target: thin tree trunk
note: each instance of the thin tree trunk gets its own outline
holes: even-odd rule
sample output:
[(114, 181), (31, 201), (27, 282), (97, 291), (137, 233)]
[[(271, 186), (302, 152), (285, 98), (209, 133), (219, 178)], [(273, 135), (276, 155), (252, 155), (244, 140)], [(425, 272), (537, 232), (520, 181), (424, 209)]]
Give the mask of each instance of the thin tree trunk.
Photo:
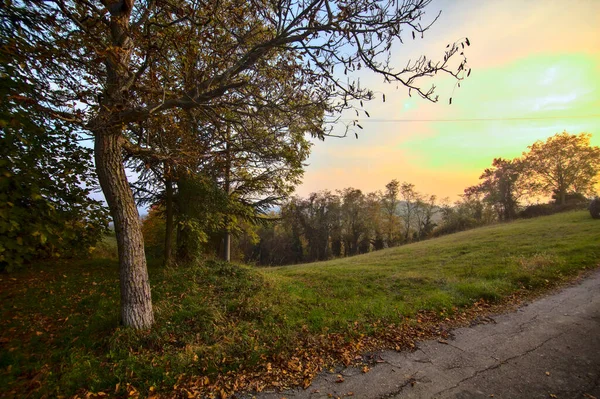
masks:
[(190, 177), (185, 173), (181, 173), (177, 180), (178, 193), (177, 200), (179, 223), (177, 233), (177, 239), (176, 260), (177, 264), (188, 264), (195, 260), (198, 252), (197, 243), (194, 234), (191, 230), (189, 223), (191, 216), (191, 202), (197, 200), (193, 195), (193, 186), (190, 181)]
[(95, 160), (99, 181), (107, 201), (113, 218), (117, 240), (120, 270), (121, 314), (123, 324), (138, 329), (143, 329), (151, 327), (154, 321), (152, 307), (151, 294), (147, 270), (141, 226), (138, 213), (130, 187), (128, 183), (123, 165), (119, 128), (113, 128), (118, 131), (97, 131), (95, 138)]
[(172, 255), (173, 221), (173, 182), (170, 176), (167, 176), (165, 183), (166, 187), (166, 222), (165, 241), (164, 248), (165, 246), (164, 262), (165, 266), (171, 266), (173, 257)]
[(176, 233), (176, 246), (175, 244), (176, 252), (176, 257), (177, 261), (179, 261), (180, 253), (180, 248), (183, 244), (182, 243), (183, 240), (182, 227), (180, 223), (177, 224)]
[(224, 251), (223, 255), (224, 259), (227, 263), (231, 261), (231, 235), (229, 231), (226, 231), (224, 239)]
[[(230, 127), (227, 131), (226, 154), (225, 183), (224, 189), (227, 196), (228, 202), (231, 200), (230, 195), (230, 183), (231, 163), (230, 140)], [(225, 215), (225, 232), (223, 253), (223, 257), (226, 262), (230, 262), (231, 258), (231, 243), (230, 220), (229, 215)]]

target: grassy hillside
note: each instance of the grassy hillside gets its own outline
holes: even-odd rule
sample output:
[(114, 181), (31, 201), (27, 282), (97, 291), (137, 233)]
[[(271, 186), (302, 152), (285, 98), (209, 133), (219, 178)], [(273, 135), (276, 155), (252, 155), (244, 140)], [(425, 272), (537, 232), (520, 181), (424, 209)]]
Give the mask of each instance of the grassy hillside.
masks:
[(535, 289), (556, 283), (584, 268), (598, 264), (600, 257), (600, 224), (585, 212), (571, 212), (552, 216), (484, 227), (431, 240), (354, 257), (304, 265), (281, 267), (264, 271), (267, 275), (275, 280), (300, 303), (307, 319), (315, 329), (349, 320), (379, 318), (398, 320), (398, 316), (413, 313), (419, 309), (438, 309), (467, 305), (479, 299), (497, 300), (521, 288)]
[(150, 331), (136, 332), (118, 327), (118, 266), (113, 258), (42, 264), (16, 273), (0, 275), (0, 313), (3, 325), (0, 331), (0, 397), (102, 395), (134, 396), (214, 394), (220, 396), (241, 389), (259, 389), (297, 384), (304, 385), (324, 366), (333, 362), (351, 362), (359, 352), (379, 346), (409, 347), (413, 339), (446, 334), (442, 323), (475, 314), (490, 303), (502, 303), (515, 294), (525, 296), (563, 282), (600, 262), (600, 224), (585, 212), (574, 212), (482, 228), (445, 237), (350, 258), (314, 264), (260, 269), (208, 261), (193, 267), (167, 269), (151, 264), (150, 273), (157, 325)]

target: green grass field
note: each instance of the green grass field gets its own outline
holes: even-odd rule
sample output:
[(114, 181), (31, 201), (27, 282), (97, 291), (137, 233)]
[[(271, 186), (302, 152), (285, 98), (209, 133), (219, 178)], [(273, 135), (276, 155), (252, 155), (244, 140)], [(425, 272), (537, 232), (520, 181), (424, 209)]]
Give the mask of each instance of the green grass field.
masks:
[(467, 305), (480, 298), (494, 302), (519, 288), (534, 289), (555, 283), (583, 268), (597, 264), (600, 257), (600, 225), (583, 212), (578, 212), (485, 227), (401, 247), (393, 248), (360, 256), (312, 264), (266, 270), (266, 274), (289, 292), (299, 304), (312, 328), (317, 330), (325, 326), (332, 327), (350, 320), (381, 318), (397, 321), (399, 316), (413, 313), (418, 309), (439, 309)]
[(419, 314), (434, 315), (434, 324), (458, 315), (482, 299), (488, 303), (501, 303), (515, 293), (524, 296), (548, 289), (600, 264), (600, 224), (585, 212), (573, 212), (491, 226), (355, 257), (313, 264), (259, 269), (208, 261), (193, 267), (170, 269), (149, 265), (156, 322), (151, 331), (137, 332), (119, 326), (118, 267), (114, 259), (77, 260), (42, 264), (10, 274), (0, 274), (0, 309), (3, 324), (0, 333), (0, 395), (19, 397), (65, 396), (90, 394), (128, 396), (164, 394), (225, 394), (238, 390), (307, 383), (322, 367), (332, 362), (345, 360), (364, 349), (394, 341), (374, 338), (404, 333), (425, 337), (424, 328), (413, 329)]

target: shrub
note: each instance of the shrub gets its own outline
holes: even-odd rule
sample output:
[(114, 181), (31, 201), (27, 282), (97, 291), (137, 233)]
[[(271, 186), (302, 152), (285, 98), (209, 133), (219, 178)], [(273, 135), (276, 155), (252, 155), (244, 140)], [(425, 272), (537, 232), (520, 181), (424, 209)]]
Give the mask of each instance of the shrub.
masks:
[(548, 204), (537, 204), (528, 206), (518, 214), (518, 218), (530, 218), (549, 215), (553, 214), (553, 207)]
[(545, 204), (541, 204), (531, 205), (527, 207), (518, 214), (518, 218), (530, 218), (550, 215), (558, 213), (585, 209), (585, 203), (578, 201), (572, 201), (562, 205), (558, 205), (553, 203)]

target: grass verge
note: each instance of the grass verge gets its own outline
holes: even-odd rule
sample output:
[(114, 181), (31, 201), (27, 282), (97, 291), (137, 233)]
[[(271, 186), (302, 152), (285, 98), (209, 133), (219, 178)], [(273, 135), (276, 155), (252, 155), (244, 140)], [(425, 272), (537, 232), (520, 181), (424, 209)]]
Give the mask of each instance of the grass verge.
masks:
[(352, 363), (360, 352), (382, 346), (410, 347), (415, 339), (445, 335), (447, 331), (440, 323), (467, 319), (515, 297), (543, 291), (597, 265), (600, 260), (600, 226), (585, 212), (574, 212), (487, 227), (356, 257), (306, 265), (260, 269), (209, 261), (193, 267), (170, 269), (149, 265), (157, 324), (149, 331), (138, 332), (118, 327), (118, 270), (115, 260), (94, 260), (42, 264), (16, 273), (0, 275), (0, 310), (3, 326), (0, 332), (0, 397), (84, 396), (227, 395), (237, 390), (309, 384), (313, 376), (323, 367), (334, 362)]

